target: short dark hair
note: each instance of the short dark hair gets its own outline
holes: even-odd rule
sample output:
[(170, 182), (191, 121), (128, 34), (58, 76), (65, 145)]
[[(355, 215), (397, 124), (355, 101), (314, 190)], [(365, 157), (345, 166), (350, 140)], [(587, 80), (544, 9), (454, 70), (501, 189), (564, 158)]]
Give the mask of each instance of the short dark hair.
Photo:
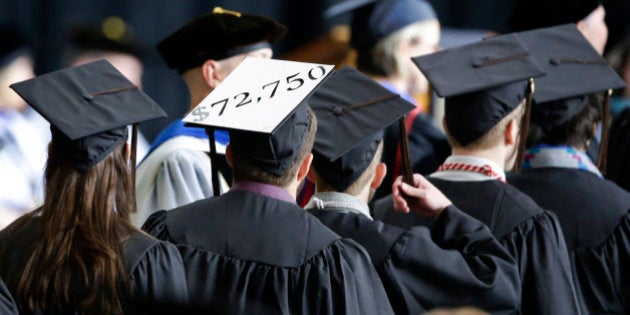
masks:
[(234, 150), (232, 150), (232, 166), (234, 173), (234, 181), (253, 181), (260, 182), (282, 187), (288, 186), (297, 173), (302, 162), (312, 150), (317, 129), (317, 121), (314, 112), (308, 107), (309, 119), (309, 126), (308, 130), (305, 134), (299, 152), (286, 170), (282, 176), (277, 176), (261, 168), (256, 166), (245, 158), (241, 156)]
[(586, 104), (583, 110), (566, 122), (551, 129), (545, 132), (543, 128), (534, 121), (531, 122), (526, 146), (530, 147), (539, 143), (545, 143), (553, 145), (568, 145), (580, 149), (588, 149), (587, 142), (594, 137), (593, 126), (601, 120), (602, 108), (602, 96), (600, 92), (597, 94), (591, 94), (586, 97)]

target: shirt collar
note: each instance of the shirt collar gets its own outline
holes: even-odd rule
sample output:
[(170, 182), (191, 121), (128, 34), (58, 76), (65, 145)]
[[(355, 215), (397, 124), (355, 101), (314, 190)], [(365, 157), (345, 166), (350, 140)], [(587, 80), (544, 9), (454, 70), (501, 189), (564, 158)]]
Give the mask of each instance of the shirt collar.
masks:
[(527, 150), (523, 160), (522, 169), (549, 168), (564, 168), (577, 169), (590, 172), (601, 178), (603, 178), (602, 174), (586, 153), (569, 146), (561, 145), (539, 144)]
[(272, 198), (292, 203), (296, 203), (295, 199), (285, 190), (277, 186), (269, 184), (259, 182), (249, 181), (240, 181), (231, 186), (230, 191), (246, 191), (258, 194)]
[(502, 167), (491, 160), (479, 157), (460, 155), (452, 155), (447, 158), (444, 164), (439, 167), (437, 172), (430, 175), (430, 177), (447, 180), (456, 181), (475, 181), (498, 180), (505, 182), (506, 175)]
[(336, 192), (319, 192), (314, 194), (305, 207), (306, 210), (314, 209), (317, 210), (351, 212), (361, 214), (372, 220), (368, 205), (357, 198), (349, 194)]

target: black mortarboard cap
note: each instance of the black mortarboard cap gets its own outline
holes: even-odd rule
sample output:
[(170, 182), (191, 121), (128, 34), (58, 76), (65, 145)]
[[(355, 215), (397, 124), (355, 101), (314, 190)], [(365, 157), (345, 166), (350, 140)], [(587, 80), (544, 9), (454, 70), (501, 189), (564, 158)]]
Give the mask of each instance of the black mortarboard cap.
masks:
[[(310, 126), (311, 122), (306, 99), (333, 68), (333, 66), (253, 57), (247, 57), (184, 119), (189, 125), (213, 129), (230, 130), (230, 149), (257, 167), (278, 177), (283, 176), (288, 168), (298, 155)], [(222, 110), (220, 104), (225, 104)]]
[(127, 125), (159, 117), (166, 117), (165, 112), (148, 96), (134, 85), (108, 62), (104, 60), (94, 62), (45, 74), (32, 79), (13, 84), (10, 86), (38, 112), (50, 122), (54, 142), (59, 143), (65, 148), (64, 153), (78, 171), (85, 171), (95, 165), (127, 138)]
[(415, 58), (413, 60), (427, 78), (439, 96), (445, 97), (445, 119), (448, 130), (458, 143), (465, 146), (481, 137), (520, 104), (526, 97), (527, 79), (543, 75), (544, 71), (530, 52), (521, 42), (516, 35), (509, 34)]
[(354, 9), (351, 26), (351, 45), (358, 50), (369, 49), (375, 45), (378, 41), (407, 26), (422, 21), (433, 19), (437, 19), (437, 15), (429, 2), (422, 0), (380, 0), (367, 5), (361, 6), (356, 10), (353, 6), (348, 6), (348, 9)]
[(536, 91), (532, 108), (532, 121), (536, 122), (544, 129), (550, 129), (567, 121), (582, 110), (586, 104), (586, 95), (597, 92), (624, 87), (625, 83), (614, 70), (583, 36), (574, 24), (565, 24), (557, 26), (517, 33), (522, 42), (529, 48), (545, 71), (547, 75), (536, 80)]
[(601, 4), (603, 0), (518, 0), (516, 3), (510, 19), (510, 27), (512, 31), (522, 31), (568, 23), (576, 23), (583, 19)]
[(24, 39), (23, 35), (17, 27), (10, 25), (0, 25), (0, 37), (2, 40), (2, 45), (0, 45), (0, 67), (3, 67), (13, 61), (18, 57), (28, 52), (26, 48), (26, 43)]
[(77, 24), (68, 31), (68, 37), (71, 47), (79, 51), (93, 51), (91, 50), (118, 52), (132, 55), (141, 58), (146, 54), (134, 37), (130, 26), (125, 21), (118, 17), (112, 16), (105, 19), (99, 24)]
[(287, 33), (287, 28), (273, 19), (262, 16), (242, 13), (222, 9), (217, 7), (211, 13), (207, 13), (187, 24), (160, 42), (156, 47), (169, 68), (177, 69), (181, 72), (200, 66), (204, 62), (209, 59), (219, 60), (265, 47), (283, 37)]
[(313, 150), (314, 156), (313, 165), (318, 174), (330, 185), (338, 191), (343, 191), (360, 177), (372, 161), (379, 144), (383, 137), (382, 130), (415, 107), (411, 104), (353, 68), (345, 67), (332, 75), (316, 89), (315, 93), (307, 101), (316, 114), (318, 122), (318, 128)]

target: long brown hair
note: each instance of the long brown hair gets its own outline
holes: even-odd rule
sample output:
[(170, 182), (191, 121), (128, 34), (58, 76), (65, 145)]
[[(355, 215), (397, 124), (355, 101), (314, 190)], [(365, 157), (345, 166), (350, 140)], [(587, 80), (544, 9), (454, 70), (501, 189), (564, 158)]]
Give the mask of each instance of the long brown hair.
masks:
[[(30, 215), (30, 217), (41, 216), (42, 227), (40, 236), (33, 246), (34, 249), (26, 259), (24, 271), (15, 285), (15, 296), (22, 309), (32, 310), (38, 307), (44, 309), (75, 305), (79, 309), (87, 313), (106, 314), (122, 313), (124, 296), (128, 293), (122, 243), (133, 229), (128, 219), (135, 206), (132, 190), (133, 183), (128, 170), (125, 146), (122, 145), (111, 153), (102, 161), (84, 173), (75, 170), (63, 155), (60, 147), (56, 147), (53, 140), (49, 147), (49, 154), (45, 174), (46, 186), (44, 203), (42, 207)], [(76, 285), (80, 286), (80, 297), (72, 296), (72, 291), (77, 290)]]

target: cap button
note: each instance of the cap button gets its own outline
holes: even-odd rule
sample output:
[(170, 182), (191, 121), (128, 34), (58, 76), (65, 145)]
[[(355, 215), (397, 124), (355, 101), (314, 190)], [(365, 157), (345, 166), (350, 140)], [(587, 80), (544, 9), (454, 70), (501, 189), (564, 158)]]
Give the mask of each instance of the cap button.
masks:
[(85, 94), (84, 93), (83, 98), (88, 101), (92, 101), (94, 98), (94, 96), (90, 94)]

